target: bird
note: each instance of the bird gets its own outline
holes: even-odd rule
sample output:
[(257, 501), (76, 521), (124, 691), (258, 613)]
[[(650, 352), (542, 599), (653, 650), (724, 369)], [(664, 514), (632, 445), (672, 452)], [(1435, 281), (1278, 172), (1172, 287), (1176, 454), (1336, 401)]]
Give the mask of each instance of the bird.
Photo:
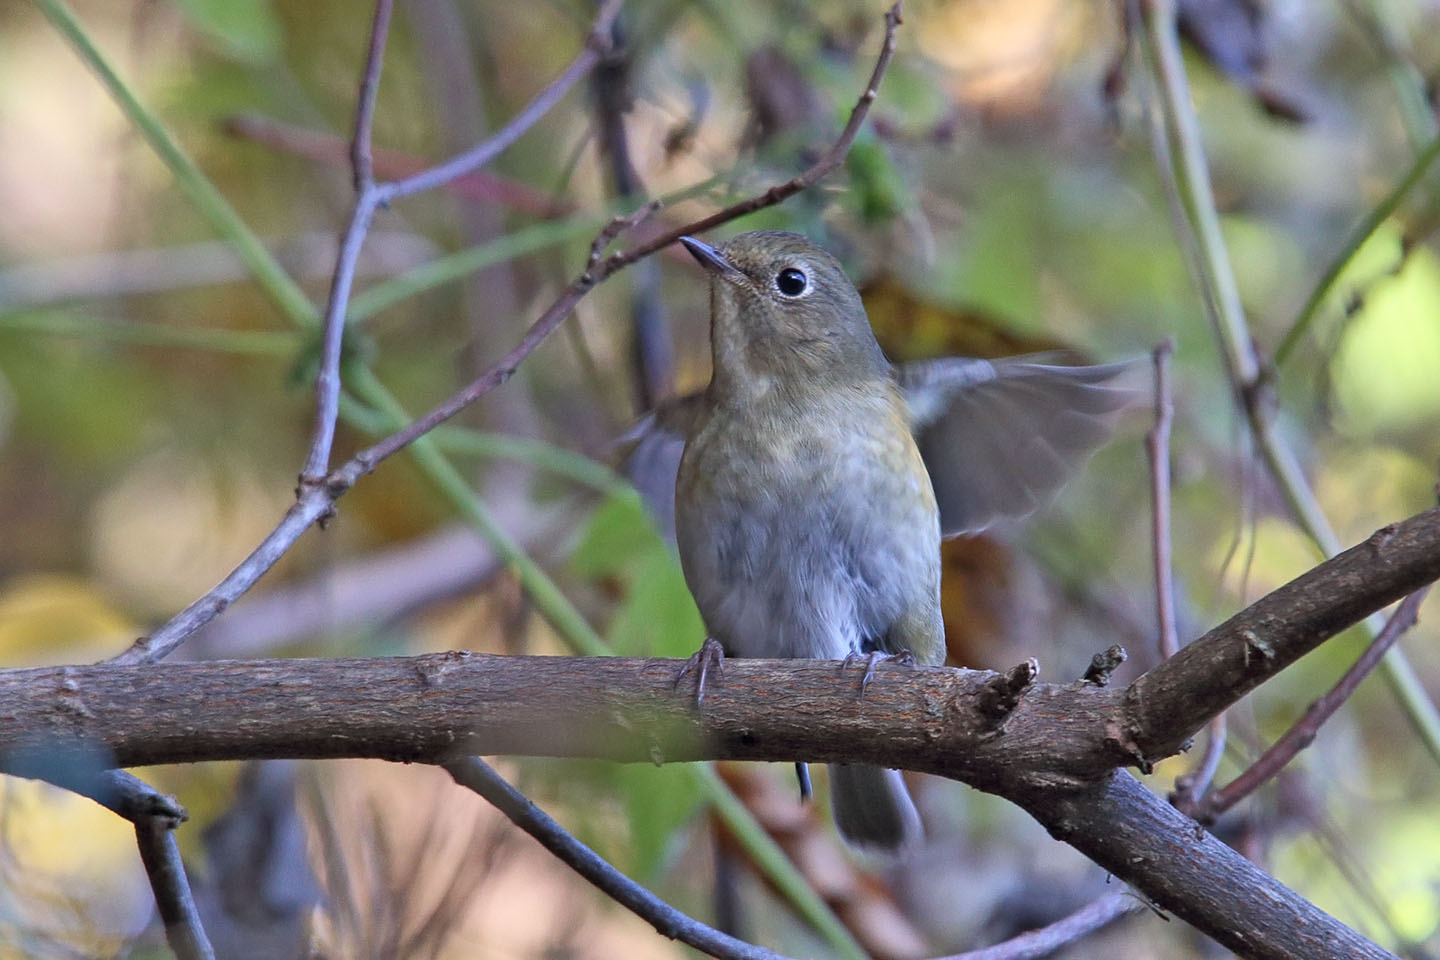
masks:
[[(628, 470), (648, 497), (663, 499), (673, 485), (674, 531), (681, 567), (710, 637), (685, 671), (698, 666), (697, 700), (703, 698), (709, 664), (721, 656), (867, 660), (861, 696), (878, 659), (897, 657), (932, 666), (946, 658), (940, 600), (941, 538), (985, 530), (1001, 519), (1022, 517), (1043, 505), (1110, 433), (1115, 417), (1137, 394), (1118, 382), (1135, 361), (1067, 367), (1044, 355), (1003, 359), (945, 358), (898, 366), (891, 364), (876, 341), (859, 293), (835, 257), (799, 234), (759, 230), (735, 236), (717, 249), (691, 236), (679, 240), (709, 275), (713, 373), (706, 390), (664, 403), (633, 429)], [(841, 836), (853, 846), (892, 854), (913, 846), (924, 832), (899, 771), (858, 764), (830, 765), (831, 810)], [(809, 791), (804, 765), (798, 764), (803, 794)]]

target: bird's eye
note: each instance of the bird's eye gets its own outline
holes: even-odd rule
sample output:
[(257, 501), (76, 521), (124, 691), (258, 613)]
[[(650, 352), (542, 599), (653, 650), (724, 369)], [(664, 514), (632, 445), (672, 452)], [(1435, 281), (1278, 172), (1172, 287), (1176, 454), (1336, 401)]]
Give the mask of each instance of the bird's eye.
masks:
[(793, 298), (798, 297), (805, 293), (809, 287), (808, 278), (804, 272), (795, 268), (786, 268), (777, 274), (775, 280), (776, 287), (782, 295)]

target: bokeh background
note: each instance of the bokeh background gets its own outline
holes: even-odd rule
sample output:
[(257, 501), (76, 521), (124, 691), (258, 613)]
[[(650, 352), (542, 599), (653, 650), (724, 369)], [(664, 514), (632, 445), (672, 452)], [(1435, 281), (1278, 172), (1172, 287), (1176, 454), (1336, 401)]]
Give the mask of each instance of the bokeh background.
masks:
[[(316, 335), (276, 305), (36, 5), (0, 1), (0, 657), (7, 666), (86, 662), (110, 655), (210, 587), (267, 532), (288, 504), (309, 428)], [(1155, 89), (1127, 35), (1124, 4), (1075, 0), (912, 0), (878, 105), (843, 169), (817, 188), (718, 233), (772, 226), (802, 231), (834, 250), (864, 289), (878, 335), (895, 358), (1065, 349), (1095, 361), (1136, 355), (1175, 337), (1174, 532), (1182, 640), (1313, 565), (1318, 556), (1259, 462), (1223, 367), (1153, 151)], [(177, 657), (360, 656), (443, 650), (568, 653), (575, 638), (552, 628), (473, 521), (482, 509), (620, 654), (688, 655), (704, 636), (662, 530), (614, 470), (618, 436), (657, 398), (702, 387), (708, 375), (705, 283), (687, 256), (668, 251), (606, 283), (506, 384), (436, 437), (469, 489), (443, 488), (425, 466), (397, 456), (345, 497), (327, 530), (310, 532), (252, 594), (180, 651)], [(678, 224), (798, 172), (835, 136), (873, 64), (883, 9), (876, 3), (628, 1), (620, 20), (625, 54), (577, 89), (481, 175), (381, 211), (366, 242), (351, 312), (341, 456), (447, 395), (501, 355), (583, 263), (590, 239), (609, 216), (650, 196), (672, 197), (658, 221)], [(225, 956), (666, 957), (683, 952), (598, 895), (436, 770), (359, 763), (217, 764), (140, 771), (192, 812), (179, 835), (217, 946)], [(1229, 256), (1258, 349), (1271, 354), (1340, 250), (1434, 139), (1440, 5), (1431, 0), (1213, 0), (1181, 4), (1188, 71)], [(309, 296), (322, 305), (352, 195), (345, 151), (372, 8), (365, 2), (83, 2), (75, 10), (90, 40)], [(1346, 545), (1433, 503), (1440, 446), (1440, 265), (1435, 173), (1424, 174), (1349, 261), (1275, 378), (1277, 431), (1297, 454), (1322, 509)], [(1423, 957), (1440, 950), (1440, 771), (1383, 680), (1372, 678), (1280, 779), (1225, 818), (1216, 830), (1301, 892), (1386, 946)], [(1105, 876), (1006, 803), (946, 781), (914, 780), (931, 843), (903, 864), (871, 863), (845, 853), (822, 811), (797, 804), (788, 766), (730, 765), (719, 770), (859, 941), (876, 956), (915, 957), (979, 946), (1060, 916), (1110, 888)], [(1000, 668), (1036, 655), (1046, 679), (1069, 679), (1114, 641), (1131, 652), (1121, 679), (1155, 661), (1143, 413), (1034, 522), (947, 546), (945, 607), (952, 663)], [(454, 153), (502, 124), (574, 56), (594, 9), (582, 3), (403, 0), (393, 27), (376, 116), (377, 173), (391, 177)], [(685, 768), (507, 760), (501, 767), (559, 820), (674, 904), (791, 954), (835, 954), (733, 842)], [(33, 782), (0, 780), (0, 956), (165, 956), (129, 827), (88, 801)], [(1218, 781), (1231, 779), (1328, 687), (1364, 646), (1352, 630), (1234, 708)], [(1066, 957), (1222, 956), (1198, 934), (1146, 912), (1074, 947)], [(1440, 697), (1435, 601), (1402, 644), (1432, 697)], [(1150, 778), (1162, 792), (1196, 760), (1165, 761)]]

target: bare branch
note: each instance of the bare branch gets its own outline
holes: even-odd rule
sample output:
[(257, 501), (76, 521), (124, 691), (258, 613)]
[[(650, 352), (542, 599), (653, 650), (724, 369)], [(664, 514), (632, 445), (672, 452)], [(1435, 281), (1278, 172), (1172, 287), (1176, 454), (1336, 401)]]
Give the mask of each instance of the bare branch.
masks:
[(304, 488), (277, 526), (242, 562), (215, 587), (182, 610), (150, 635), (137, 639), (131, 646), (108, 662), (116, 664), (131, 664), (161, 659), (196, 631), (221, 613), (279, 560), (311, 525), (330, 514), (335, 496), (325, 487)]
[(346, 312), (359, 256), (377, 205), (371, 148), (371, 136), (380, 75), (393, 7), (393, 0), (376, 0), (366, 61), (362, 71), (351, 150), (352, 178), (357, 198), (340, 244), (323, 322), (320, 358), (315, 384), (315, 407), (310, 446), (299, 478), (302, 487), (319, 482), (328, 470), (338, 414), (340, 367)]
[(482, 142), (464, 153), (430, 169), (379, 188), (380, 203), (385, 205), (396, 199), (435, 188), (488, 163), (511, 145), (556, 105), (569, 90), (594, 67), (609, 45), (611, 27), (621, 5), (621, 0), (605, 0), (597, 14), (583, 49), (563, 72), (542, 91), (506, 125)]
[(393, 8), (393, 0), (377, 0), (372, 25), (367, 57), (360, 84), (355, 127), (350, 153), (354, 188), (357, 194), (365, 192), (373, 183), (372, 130), (380, 76)]
[(1174, 340), (1168, 337), (1153, 350), (1155, 423), (1146, 436), (1145, 442), (1151, 477), (1153, 554), (1159, 653), (1162, 658), (1173, 656), (1178, 650), (1178, 638), (1175, 613), (1172, 546), (1170, 527), (1170, 437), (1174, 411), (1169, 380), (1169, 361), (1174, 349)]
[(214, 953), (203, 928), (173, 833), (173, 825), (160, 818), (148, 817), (136, 821), (135, 827), (139, 851), (154, 893), (159, 914), (164, 925), (167, 941), (179, 960), (214, 960)]
[[(344, 139), (327, 132), (294, 125), (254, 113), (243, 113), (226, 118), (224, 130), (230, 135), (330, 166), (348, 163), (349, 146)], [(470, 199), (491, 202), (544, 219), (551, 219), (574, 212), (574, 204), (560, 197), (551, 195), (530, 185), (483, 169), (470, 171), (442, 186), (443, 191)], [(421, 172), (430, 166), (425, 160), (413, 154), (372, 147), (374, 175), (387, 179), (399, 179)]]
[(682, 942), (713, 957), (743, 960), (779, 960), (780, 955), (733, 937), (699, 922), (672, 907), (621, 873), (588, 847), (576, 839), (476, 756), (446, 762), (445, 768), (457, 782), (482, 796), (555, 856), (608, 896), (646, 921), (665, 937)]
[(1440, 576), (1440, 542), (1429, 539), (1440, 530), (1440, 508), (1433, 508), (1406, 521), (1383, 528), (1362, 543), (1321, 564), (1243, 610), (1135, 680), (1127, 694), (1130, 728), (1139, 734), (1134, 744), (1142, 758), (1168, 757), (1212, 717), (1331, 636)]
[(943, 958), (937, 960), (1039, 960), (1067, 947), (1118, 919), (1144, 907), (1143, 901), (1130, 891), (1115, 891), (1102, 896), (1058, 921), (1041, 928), (1023, 933), (1002, 943)]
[(747, 214), (778, 203), (821, 180), (842, 162), (859, 131), (894, 53), (896, 28), (901, 23), (899, 3), (885, 14), (886, 35), (873, 72), (842, 133), (821, 158), (801, 174), (762, 193), (687, 224), (666, 231), (630, 249), (602, 259), (579, 275), (531, 326), (519, 344), (489, 370), (410, 425), (366, 449), (330, 476), (329, 485), (348, 487), (384, 460), (507, 381), (521, 364), (571, 312), (575, 306), (591, 289), (618, 271), (689, 234), (703, 232)]
[(1416, 623), (1420, 606), (1429, 590), (1428, 586), (1413, 592), (1401, 602), (1377, 637), (1330, 691), (1310, 704), (1301, 718), (1244, 772), (1227, 786), (1206, 796), (1192, 815), (1203, 822), (1209, 822), (1278, 774), (1298, 753), (1312, 743), (1321, 727), (1349, 698), (1400, 636)]

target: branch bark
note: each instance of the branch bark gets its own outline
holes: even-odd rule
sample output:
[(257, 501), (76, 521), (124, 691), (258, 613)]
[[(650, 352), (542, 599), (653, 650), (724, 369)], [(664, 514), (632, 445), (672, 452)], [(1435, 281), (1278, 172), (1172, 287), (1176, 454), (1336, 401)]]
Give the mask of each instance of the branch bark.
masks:
[(1440, 576), (1440, 507), (1389, 527), (1270, 594), (1119, 691), (1087, 682), (1033, 684), (1033, 661), (1008, 673), (882, 665), (862, 699), (858, 674), (828, 662), (731, 660), (698, 708), (688, 686), (675, 684), (681, 661), (607, 658), (499, 657), (458, 652), (410, 658), (193, 663), (49, 668), (0, 672), (1, 767), (19, 772), (14, 757), (122, 766), (255, 757), (365, 757), (441, 764), (472, 753), (577, 756), (653, 762), (718, 759), (868, 763), (902, 767), (957, 779), (1016, 801), (1051, 831), (1168, 909), (1246, 957), (1389, 956), (1269, 877), (1117, 767), (1147, 764), (1177, 751), (1209, 718), (1348, 625)]

